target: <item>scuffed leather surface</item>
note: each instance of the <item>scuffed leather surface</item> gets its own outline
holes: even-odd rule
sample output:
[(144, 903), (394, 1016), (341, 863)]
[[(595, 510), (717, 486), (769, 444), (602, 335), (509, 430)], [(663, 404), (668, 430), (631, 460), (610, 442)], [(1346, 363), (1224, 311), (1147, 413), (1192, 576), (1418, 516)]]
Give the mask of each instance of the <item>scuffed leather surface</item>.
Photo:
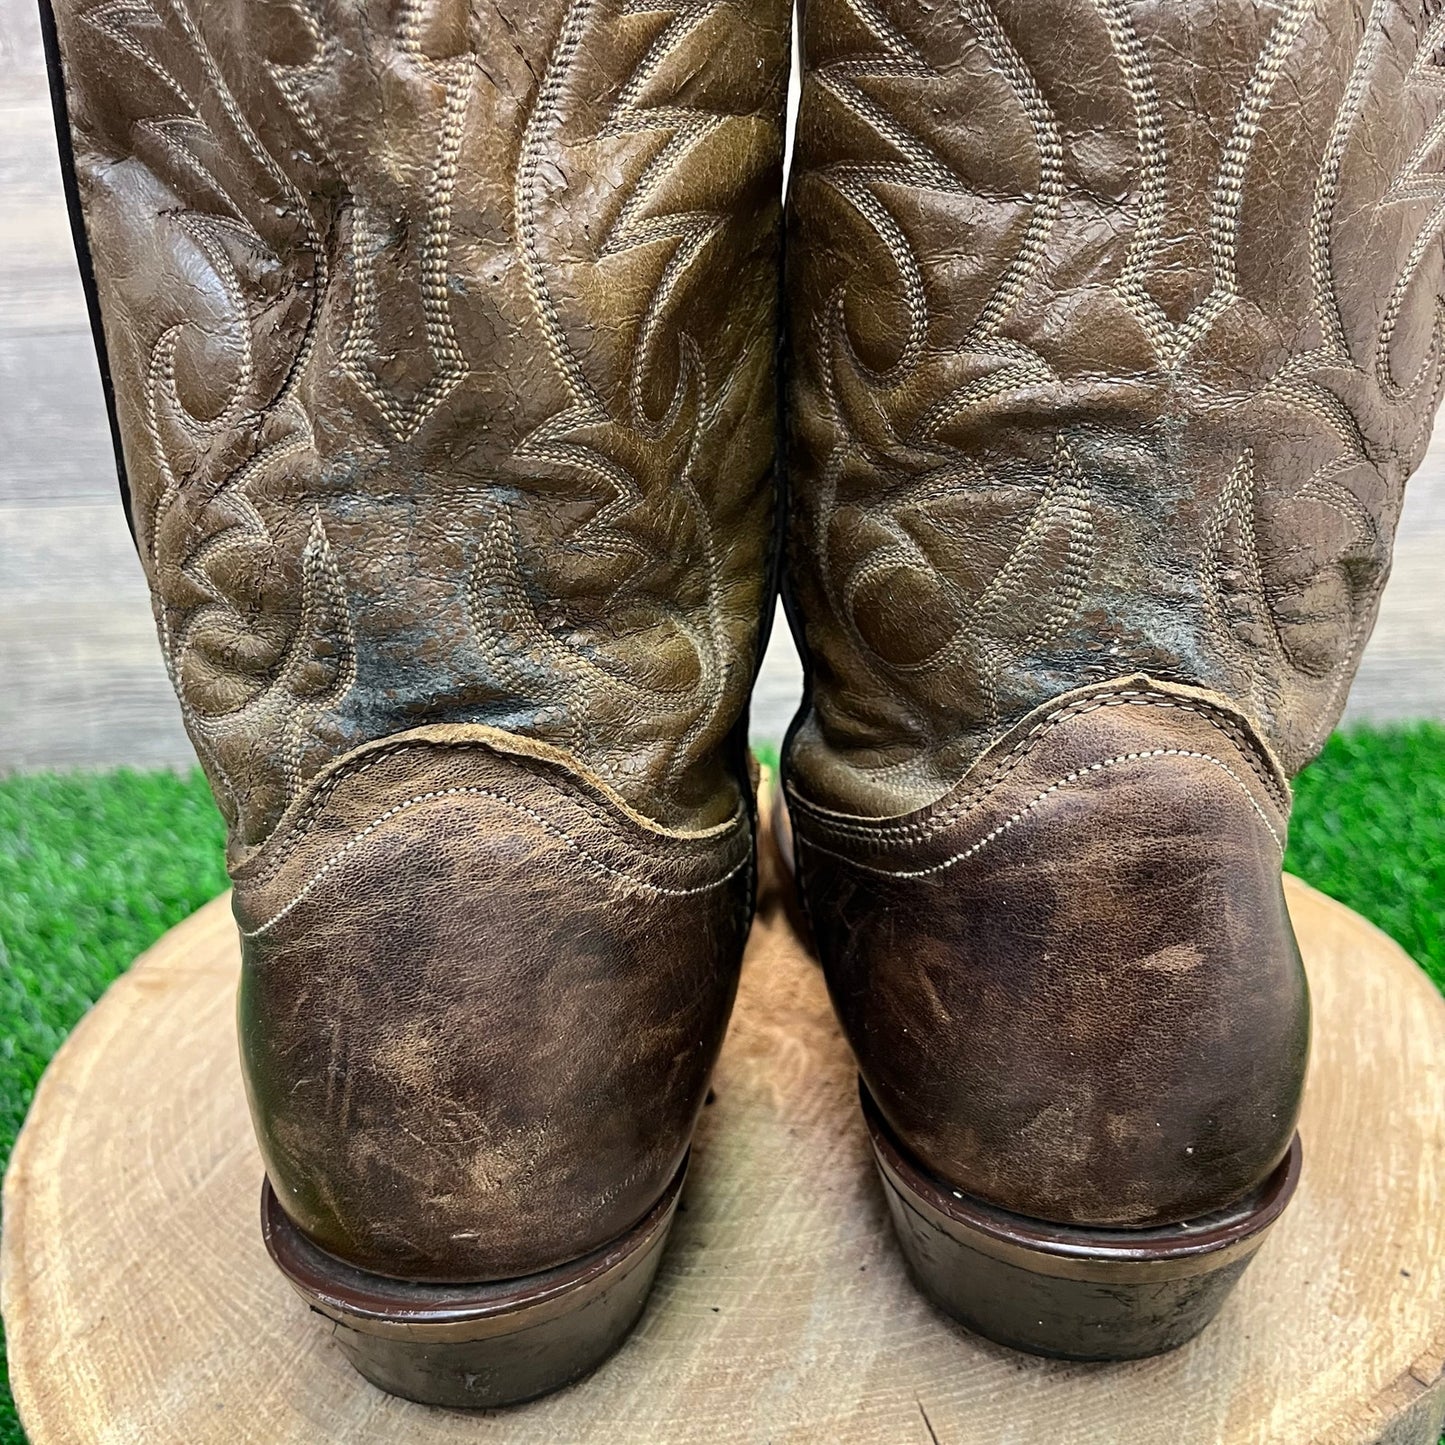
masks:
[(1441, 385), (1442, 208), (1445, 204), (1445, 17), (1435, 0), (970, 0), (944, 7), (893, 0), (808, 0), (805, 77), (788, 240), (793, 510), (790, 575), (814, 668), (812, 710), (798, 735), (791, 766), (813, 799), (879, 817), (941, 797), (982, 750), (1033, 708), (1072, 688), (1135, 670), (1230, 697), (1292, 773), (1310, 758), (1338, 716), (1383, 583), (1404, 481), (1424, 451)]
[(1184, 1220), (1227, 1205), (1265, 1177), (1282, 1156), (1294, 1131), (1308, 1053), (1308, 992), (1281, 891), (1280, 858), (1288, 821), (1288, 786), (1241, 719), (1218, 698), (1133, 677), (1064, 695), (1029, 717), (980, 758), (955, 790), (927, 808), (889, 819), (849, 818), (789, 793), (799, 874), (833, 999), (869, 1090), (894, 1131), (927, 1168), (952, 1186), (1019, 1214), (1076, 1225), (1139, 1226)]
[(624, 1232), (654, 1204), (683, 1158), (730, 1012), (750, 909), (751, 827), (745, 810), (707, 832), (683, 834), (653, 826), (597, 780), (578, 775), (558, 752), (480, 727), (423, 729), (367, 746), (325, 772), (289, 810), (267, 846), (237, 871), (234, 905), (243, 940), (240, 1034), (247, 1086), (268, 1175), (287, 1214), (323, 1248), (367, 1270), (417, 1279), (471, 1281), (529, 1274), (585, 1253)]
[(752, 842), (745, 781), (729, 769), (755, 663), (772, 543), (779, 178), (787, 15), (781, 0), (274, 0), (60, 0), (54, 5), (77, 180), (104, 326), (137, 539), (185, 722), (228, 821), (242, 945), (241, 1051), (269, 1176), (286, 1211), (322, 1248), (381, 1274), (462, 1281), (523, 1275), (578, 1256), (628, 1229), (654, 1203), (682, 1160), (733, 998), (750, 905)]
[(738, 800), (719, 746), (745, 706), (763, 600), (772, 499), (776, 263), (785, 15), (781, 0), (477, 0), (57, 0), (55, 7), (85, 224), (95, 267), (141, 554), (185, 721), (244, 856), (327, 763), (362, 743), (426, 723), (486, 724), (556, 743), (656, 819), (687, 826), (726, 820)]

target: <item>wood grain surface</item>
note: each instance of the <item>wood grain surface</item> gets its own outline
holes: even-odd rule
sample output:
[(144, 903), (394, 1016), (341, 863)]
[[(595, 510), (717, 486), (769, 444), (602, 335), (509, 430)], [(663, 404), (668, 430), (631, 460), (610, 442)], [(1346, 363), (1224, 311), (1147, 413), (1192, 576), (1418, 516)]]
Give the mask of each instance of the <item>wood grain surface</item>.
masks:
[[(64, 204), (34, 0), (0, 0), (0, 679), (0, 771), (78, 766), (193, 764), (156, 643), (146, 590), (118, 502), (109, 435)], [(1437, 436), (1410, 489), (1400, 531), (1393, 579), (1352, 696), (1349, 715), (1358, 718), (1445, 717), (1445, 611), (1439, 604), (1439, 559), (1445, 547), (1445, 431)], [(753, 697), (753, 737), (777, 744), (798, 704), (802, 672), (781, 617)]]
[(652, 1302), (635, 1337), (592, 1378), (537, 1404), (481, 1416), (430, 1410), (384, 1396), (359, 1379), (265, 1258), (255, 1218), (261, 1173), (242, 1096), (232, 1029), (238, 953), (225, 899), (213, 903), (157, 943), (86, 1018), (46, 1074), (5, 1183), (3, 1302), (15, 1394), (33, 1445), (292, 1445), (472, 1442), (815, 1442), (844, 1445), (1435, 1445), (1445, 1404), (1445, 1003), (1395, 944), (1341, 906), (1292, 881), (1289, 896), (1317, 1001), (1317, 1039), (1303, 1129), (1306, 1166), (1298, 1197), (1212, 1328), (1174, 1356), (1128, 1365), (1057, 1364), (1014, 1354), (969, 1335), (927, 1306), (905, 1278), (866, 1152), (849, 1056), (833, 1022), (820, 976), (788, 925), (773, 882), (749, 948), (739, 1005), (701, 1128), (685, 1201)]

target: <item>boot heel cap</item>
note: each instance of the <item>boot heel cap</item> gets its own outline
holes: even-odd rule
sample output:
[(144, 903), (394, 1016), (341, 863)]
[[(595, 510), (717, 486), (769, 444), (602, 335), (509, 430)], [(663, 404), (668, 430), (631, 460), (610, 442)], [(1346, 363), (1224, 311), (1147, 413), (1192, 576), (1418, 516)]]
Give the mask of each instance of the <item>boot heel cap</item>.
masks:
[(380, 1276), (349, 1265), (315, 1246), (287, 1217), (267, 1180), (262, 1187), (262, 1234), (272, 1259), (310, 1308), (332, 1323), (337, 1342), (360, 1374), (382, 1390), (420, 1403), (453, 1408), (493, 1408), (520, 1403), (561, 1388), (595, 1369), (622, 1344), (642, 1313), (673, 1219), (687, 1166), (685, 1159), (661, 1199), (635, 1227), (608, 1245), (568, 1264), (524, 1278), (469, 1285), (414, 1283)]
[(1259, 1188), (1217, 1214), (1177, 1225), (1138, 1230), (1074, 1228), (1016, 1216), (953, 1190), (927, 1173), (902, 1150), (864, 1090), (864, 1109), (878, 1171), (903, 1253), (919, 1287), (942, 1310), (972, 1330), (1010, 1348), (1054, 1358), (1090, 1361), (1124, 1360), (1161, 1354), (1184, 1344), (1208, 1326), (1292, 1196), (1300, 1173), (1301, 1147), (1297, 1133), (1283, 1161)]

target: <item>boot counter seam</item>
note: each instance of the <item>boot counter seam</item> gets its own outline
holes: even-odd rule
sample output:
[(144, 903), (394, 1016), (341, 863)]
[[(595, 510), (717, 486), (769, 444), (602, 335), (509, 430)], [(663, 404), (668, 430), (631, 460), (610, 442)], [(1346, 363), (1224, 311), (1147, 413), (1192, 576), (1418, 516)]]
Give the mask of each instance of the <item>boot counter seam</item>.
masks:
[(1280, 794), (1258, 758), (1257, 750), (1220, 709), (1193, 700), (1176, 700), (1138, 690), (1126, 690), (1072, 704), (1045, 717), (995, 767), (995, 771), (943, 811), (910, 823), (892, 824), (830, 818), (789, 788), (790, 808), (807, 815), (807, 826), (826, 832), (863, 839), (895, 839), (903, 841), (944, 830), (968, 810), (990, 797), (1006, 780), (1009, 774), (1062, 722), (1109, 706), (1152, 706), (1193, 712), (1223, 733), (1237, 747), (1273, 800), (1287, 814), (1289, 801)]
[(1285, 845), (1278, 831), (1270, 821), (1242, 778), (1226, 762), (1211, 754), (1187, 749), (1156, 749), (1119, 754), (1095, 762), (1056, 779), (1010, 817), (969, 848), (927, 868), (912, 870), (881, 868), (824, 848), (810, 840), (805, 840), (806, 846), (821, 854), (838, 859), (853, 868), (891, 878), (920, 878), (941, 872), (974, 856), (1036, 809), (1044, 800), (1068, 785), (1107, 768), (1134, 761), (1145, 761), (1169, 757), (1189, 758), (1208, 762), (1226, 774), (1245, 797), (1268, 831), (1282, 857)]
[[(358, 780), (385, 761), (410, 749), (446, 749), (479, 754), (502, 763), (517, 762), (530, 777), (542, 777), (541, 771), (525, 767), (524, 755), (508, 754), (475, 739), (407, 738), (375, 747), (360, 756), (340, 763), (320, 784), (297, 817), (287, 826), (284, 841), (277, 841), (279, 828), (249, 856), (254, 857), (275, 841), (275, 856), (253, 873), (238, 878), (234, 877), (243, 864), (232, 870), (233, 879), (241, 886), (265, 886), (285, 867), (340, 785)], [(631, 844), (637, 840), (623, 833), (602, 802), (589, 793), (585, 780), (567, 772), (564, 784), (551, 784), (620, 843)], [(685, 849), (697, 857), (705, 856), (712, 846), (720, 846), (730, 841), (746, 814), (740, 811), (734, 821), (735, 826), (707, 839), (668, 836), (668, 850)]]
[(308, 878), (289, 902), (265, 922), (252, 929), (240, 928), (241, 938), (258, 938), (288, 916), (326, 876), (339, 866), (344, 856), (398, 815), (427, 803), (465, 795), (481, 796), (500, 804), (527, 818), (547, 834), (555, 838), (601, 871), (655, 894), (672, 897), (688, 897), (711, 891), (729, 880), (747, 865), (748, 858), (744, 857), (725, 873), (708, 883), (686, 888), (671, 888), (654, 883), (606, 863), (541, 815), (517, 800), (481, 786), (459, 786), (412, 796), (385, 810), (360, 829)]

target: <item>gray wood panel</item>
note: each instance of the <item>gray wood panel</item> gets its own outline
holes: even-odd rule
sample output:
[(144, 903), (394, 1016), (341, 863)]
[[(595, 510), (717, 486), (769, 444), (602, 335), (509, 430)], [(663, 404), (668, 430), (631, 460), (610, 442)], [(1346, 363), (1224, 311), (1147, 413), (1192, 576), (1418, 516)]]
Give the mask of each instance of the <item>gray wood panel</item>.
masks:
[[(64, 201), (48, 95), (43, 90), (29, 101), (7, 100), (0, 85), (0, 331), (7, 335), (77, 331), (86, 326), (86, 313), (71, 247), (71, 233)], [(5, 7), (18, 0), (0, 0)]]
[[(0, 0), (0, 770), (88, 766), (186, 764), (191, 757), (157, 650), (146, 594), (117, 498), (110, 443), (63, 199), (34, 0)], [(1445, 559), (1445, 435), (1441, 431), (1411, 489), (1397, 551), (1395, 573), (1351, 699), (1350, 718), (1445, 717), (1445, 633), (1440, 578)], [(753, 705), (753, 732), (759, 740), (779, 741), (796, 706), (801, 673), (780, 617)]]
[(111, 502), (119, 507), (119, 490), (95, 353), (88, 331), (16, 332), (0, 328), (0, 508), (30, 508), (48, 503), (63, 506), (76, 499)]

